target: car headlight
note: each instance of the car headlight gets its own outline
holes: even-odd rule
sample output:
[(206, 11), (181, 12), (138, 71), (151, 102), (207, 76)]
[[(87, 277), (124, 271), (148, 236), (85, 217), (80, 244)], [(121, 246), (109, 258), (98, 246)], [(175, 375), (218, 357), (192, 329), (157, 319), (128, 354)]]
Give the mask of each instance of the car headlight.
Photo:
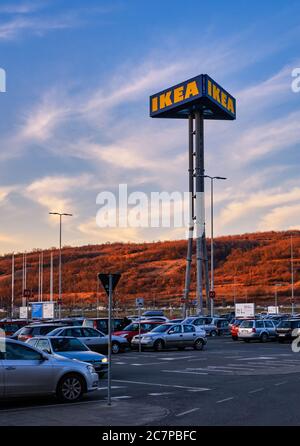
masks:
[(150, 341), (151, 339), (151, 337), (147, 336), (143, 337), (142, 336), (142, 340), (146, 341)]
[(127, 338), (128, 334), (126, 332), (125, 334), (121, 334), (120, 337), (122, 337)]
[(96, 371), (94, 367), (95, 366), (89, 365), (87, 367), (88, 371), (92, 374), (97, 372)]
[(105, 357), (106, 358), (103, 358), (101, 362), (103, 363), (107, 363), (108, 361), (109, 360)]

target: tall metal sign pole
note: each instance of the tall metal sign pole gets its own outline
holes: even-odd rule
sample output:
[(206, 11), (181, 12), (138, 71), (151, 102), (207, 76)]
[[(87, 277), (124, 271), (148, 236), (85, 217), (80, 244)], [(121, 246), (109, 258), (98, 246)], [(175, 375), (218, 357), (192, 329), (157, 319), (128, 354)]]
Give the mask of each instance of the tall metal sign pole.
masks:
[(208, 262), (205, 231), (204, 166), (204, 120), (236, 120), (236, 99), (206, 74), (202, 74), (150, 96), (150, 117), (155, 118), (188, 119), (189, 144), (189, 221), (188, 242), (186, 262), (185, 285), (183, 299), (183, 316), (185, 318), (188, 304), (191, 280), (191, 274), (194, 226), (196, 230), (196, 234), (197, 302), (198, 313), (203, 313), (203, 280), (205, 276), (206, 309), (208, 313), (210, 307)]
[(108, 391), (107, 395), (108, 405), (111, 406), (111, 376), (112, 366), (111, 362), (112, 344), (112, 315), (113, 297), (113, 293), (121, 277), (121, 273), (111, 273), (107, 274), (103, 273), (99, 273), (98, 278), (102, 284), (105, 291), (108, 297)]

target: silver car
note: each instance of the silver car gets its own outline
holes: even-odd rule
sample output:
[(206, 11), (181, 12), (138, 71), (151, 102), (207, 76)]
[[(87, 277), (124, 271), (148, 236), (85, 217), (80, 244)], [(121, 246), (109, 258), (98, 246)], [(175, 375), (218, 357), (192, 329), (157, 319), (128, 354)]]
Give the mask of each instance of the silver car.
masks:
[(274, 323), (270, 320), (252, 319), (254, 320), (246, 320), (242, 321), (239, 327), (238, 332), (238, 339), (243, 340), (246, 342), (250, 342), (252, 340), (260, 340), (261, 342), (265, 342), (269, 339), (276, 339), (276, 327)]
[[(48, 333), (48, 336), (54, 336), (73, 337), (78, 338), (93, 351), (107, 354), (108, 348), (108, 336), (96, 329), (89, 327), (74, 326), (72, 327), (66, 327), (58, 328)], [(128, 342), (124, 337), (112, 335), (112, 340), (112, 348), (111, 346), (112, 353), (116, 354), (129, 348), (130, 346)]]
[(47, 354), (22, 342), (12, 340), (5, 338), (0, 338), (0, 398), (33, 396), (51, 394), (55, 394), (60, 401), (67, 402), (74, 402), (79, 400), (84, 393), (98, 389), (98, 376), (93, 366), (80, 361), (63, 358), (59, 356)]
[(204, 335), (198, 332), (194, 326), (190, 324), (174, 324), (166, 323), (168, 324), (159, 325), (151, 331), (142, 335), (140, 339), (139, 335), (133, 337), (131, 344), (132, 347), (138, 347), (140, 342), (142, 348), (152, 348), (157, 351), (160, 351), (166, 348), (177, 348), (182, 351), (186, 347), (192, 347), (197, 350), (202, 350), (207, 341), (204, 333)]
[(183, 323), (190, 324), (194, 325), (196, 328), (196, 330), (203, 330), (207, 333), (206, 334), (213, 337), (218, 335), (218, 330), (217, 326), (213, 323), (213, 321), (211, 317), (199, 316), (195, 316), (197, 317), (189, 317), (184, 320)]

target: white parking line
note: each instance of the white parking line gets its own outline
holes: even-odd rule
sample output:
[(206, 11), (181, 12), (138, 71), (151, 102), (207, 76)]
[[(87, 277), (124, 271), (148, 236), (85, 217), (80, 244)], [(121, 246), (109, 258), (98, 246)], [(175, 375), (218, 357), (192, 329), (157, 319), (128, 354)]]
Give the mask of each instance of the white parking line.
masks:
[(209, 373), (205, 372), (200, 372), (188, 371), (172, 370), (162, 370), (162, 372), (169, 373), (187, 374), (202, 375), (206, 375)]
[(191, 386), (186, 386), (176, 385), (157, 383), (153, 383), (138, 381), (118, 380), (112, 380), (115, 382), (120, 382), (124, 383), (142, 385), (146, 385), (162, 387), (167, 387), (185, 389), (199, 389), (199, 391), (207, 391), (212, 389), (207, 388), (203, 388)]
[(252, 394), (263, 391), (265, 389), (263, 388), (257, 388), (259, 389), (255, 389), (251, 391), (249, 391), (249, 394)]
[(183, 416), (190, 413), (194, 412), (200, 409), (201, 408), (195, 408), (191, 409), (187, 411), (180, 413), (174, 416), (178, 417)]
[(173, 393), (171, 392), (158, 392), (154, 393), (150, 393), (147, 395), (152, 396), (158, 396), (169, 395)]
[(234, 399), (234, 397), (230, 397), (223, 399), (216, 402), (217, 403), (221, 403), (229, 401)]
[(279, 386), (287, 383), (289, 381), (284, 381), (276, 383), (275, 382), (274, 386)]
[(39, 409), (61, 407), (71, 407), (83, 405), (88, 404), (93, 404), (101, 402), (105, 402), (105, 398), (95, 400), (78, 402), (79, 403), (72, 403), (70, 406), (70, 403), (64, 403), (43, 405), (29, 406), (24, 407), (20, 408), (6, 409), (0, 409), (0, 413), (11, 412), (20, 412), (35, 409)]

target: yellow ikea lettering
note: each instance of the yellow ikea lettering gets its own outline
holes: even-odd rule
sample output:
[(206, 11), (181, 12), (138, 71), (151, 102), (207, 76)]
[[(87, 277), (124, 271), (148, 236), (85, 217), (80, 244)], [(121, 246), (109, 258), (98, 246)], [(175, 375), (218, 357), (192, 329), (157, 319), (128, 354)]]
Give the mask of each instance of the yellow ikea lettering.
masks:
[(227, 108), (227, 97), (226, 93), (222, 91), (221, 94), (221, 102), (223, 107), (226, 108)]
[(152, 99), (152, 112), (154, 112), (158, 110), (158, 99), (159, 98), (155, 97), (153, 98)]
[(199, 92), (196, 81), (194, 81), (189, 83), (188, 82), (186, 89), (185, 95), (185, 99), (187, 99), (191, 96), (195, 96), (199, 94)]
[(210, 80), (208, 80), (208, 93), (211, 97), (212, 95), (212, 84)]
[(217, 85), (213, 85), (213, 98), (220, 103), (221, 103), (220, 96), (220, 89), (215, 86)]
[(229, 97), (228, 96), (227, 109), (234, 114), (235, 113), (234, 108), (233, 100)]
[(180, 102), (180, 101), (184, 100), (183, 92), (183, 88), (185, 87), (182, 86), (180, 87), (179, 87), (175, 89), (174, 90), (174, 103)]
[(160, 95), (160, 109), (164, 108), (168, 106), (172, 105), (171, 94), (173, 92), (169, 91), (165, 93)]

